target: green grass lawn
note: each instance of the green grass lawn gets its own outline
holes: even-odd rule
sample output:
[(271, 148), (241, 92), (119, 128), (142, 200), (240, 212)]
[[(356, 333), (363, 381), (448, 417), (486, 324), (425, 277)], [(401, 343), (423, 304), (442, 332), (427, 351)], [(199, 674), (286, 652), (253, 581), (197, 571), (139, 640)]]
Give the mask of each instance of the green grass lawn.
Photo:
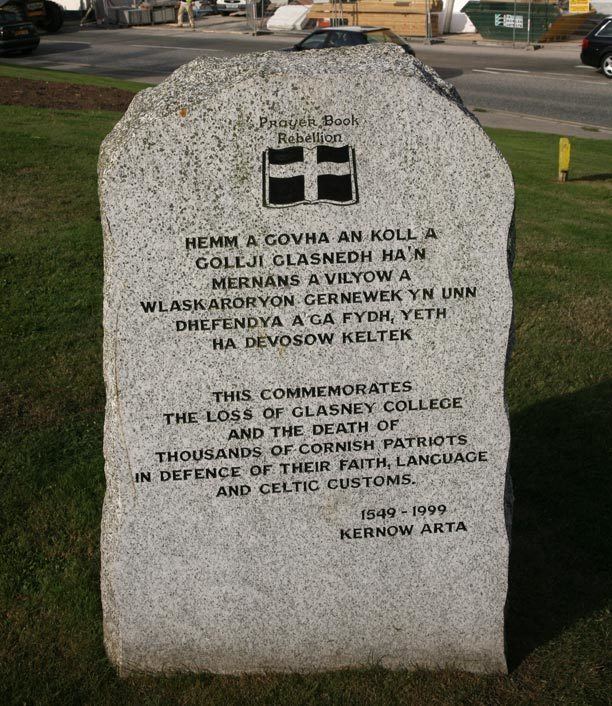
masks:
[(512, 472), (516, 496), (512, 547), (508, 633), (511, 674), (506, 677), (444, 672), (392, 672), (376, 668), (312, 675), (221, 677), (205, 675), (119, 680), (103, 651), (99, 589), (99, 524), (104, 487), (102, 445), (104, 392), (101, 369), (102, 241), (96, 190), (96, 162), (100, 142), (120, 116), (112, 113), (58, 111), (0, 106), (0, 231), (1, 369), (0, 508), (2, 527), (1, 563), (0, 704), (377, 704), (609, 704), (610, 560), (607, 548), (610, 500), (609, 463), (611, 338), (610, 303), (612, 219), (612, 142), (574, 139), (571, 182), (555, 183), (557, 137), (499, 130), (489, 131), (511, 164), (517, 184), (517, 228), (515, 274), (516, 342), (508, 379), (512, 432)]
[(31, 80), (37, 80), (75, 84), (117, 88), (137, 92), (152, 84), (133, 81), (122, 80), (108, 77), (72, 72), (57, 71), (52, 69), (32, 68), (1, 62), (0, 67), (0, 76)]

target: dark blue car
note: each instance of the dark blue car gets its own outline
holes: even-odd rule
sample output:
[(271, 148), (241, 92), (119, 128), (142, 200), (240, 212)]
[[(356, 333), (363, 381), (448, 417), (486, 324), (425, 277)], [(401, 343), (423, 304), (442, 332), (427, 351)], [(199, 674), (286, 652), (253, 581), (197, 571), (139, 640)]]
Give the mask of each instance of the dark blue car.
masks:
[(415, 55), (410, 45), (402, 38), (387, 28), (381, 27), (342, 26), (338, 27), (323, 28), (316, 30), (292, 47), (285, 51), (295, 51), (353, 46), (372, 44), (391, 43), (402, 47), (407, 54)]
[(21, 8), (17, 3), (5, 2), (0, 1), (0, 54), (23, 53), (29, 53), (38, 47), (40, 39), (37, 31), (32, 23), (25, 21)]
[(599, 25), (588, 34), (582, 41), (581, 60), (583, 64), (600, 69), (607, 78), (612, 79), (612, 16), (608, 16), (601, 21)]

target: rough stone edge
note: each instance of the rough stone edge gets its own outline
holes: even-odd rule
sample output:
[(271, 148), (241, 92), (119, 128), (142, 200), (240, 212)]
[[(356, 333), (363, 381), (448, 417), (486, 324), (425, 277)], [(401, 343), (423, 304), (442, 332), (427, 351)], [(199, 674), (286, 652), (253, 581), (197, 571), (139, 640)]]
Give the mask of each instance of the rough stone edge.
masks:
[[(242, 56), (225, 59), (201, 57), (180, 67), (159, 85), (142, 91), (135, 96), (125, 114), (101, 144), (98, 165), (98, 191), (100, 203), (104, 244), (103, 353), (103, 369), (106, 392), (106, 402), (104, 428), (105, 490), (101, 527), (101, 549), (106, 561), (101, 561), (101, 592), (102, 596), (104, 644), (109, 660), (116, 666), (122, 678), (135, 673), (155, 673), (127, 664), (123, 658), (119, 612), (113, 590), (112, 565), (117, 555), (121, 506), (117, 468), (130, 464), (126, 444), (110, 449), (106, 428), (122, 429), (116, 374), (116, 350), (110, 351), (111, 335), (117, 333), (117, 321), (110, 322), (109, 303), (115, 299), (109, 290), (110, 271), (114, 248), (110, 225), (105, 217), (105, 176), (112, 168), (111, 151), (118, 152), (122, 144), (163, 98), (172, 108), (155, 114), (155, 119), (166, 117), (184, 106), (193, 105), (193, 92), (187, 98), (179, 83), (177, 93), (165, 94), (176, 80), (189, 79), (191, 70), (200, 70), (209, 80), (201, 82), (196, 104), (227, 89), (214, 80), (216, 74), (237, 68), (236, 79), (232, 85), (260, 76), (284, 75), (288, 78), (304, 76), (317, 77), (315, 72), (292, 72), (289, 60), (280, 68), (278, 58), (283, 52), (271, 51), (249, 55), (255, 66), (245, 68)], [(326, 54), (332, 53), (352, 63), (352, 55), (377, 53), (386, 59), (396, 59), (381, 68), (393, 69), (393, 73), (416, 78), (432, 91), (452, 102), (465, 116), (477, 124), (486, 140), (506, 167), (513, 185), (513, 211), (507, 237), (507, 262), (511, 301), (511, 314), (504, 372), (504, 409), (511, 440), (510, 416), (507, 395), (507, 381), (508, 367), (515, 341), (513, 280), (512, 270), (515, 254), (515, 184), (509, 165), (497, 146), (482, 127), (477, 117), (467, 109), (455, 87), (445, 82), (431, 67), (406, 54), (398, 47), (357, 47), (326, 50)], [(512, 512), (514, 498), (510, 470), (510, 448), (509, 444), (505, 477), (504, 509), (509, 559), (511, 548)], [(507, 591), (504, 612), (504, 648), (507, 674), (508, 668), (508, 651), (507, 630), (508, 596)], [(314, 51), (301, 56), (310, 60), (303, 65), (313, 64), (318, 53)], [(343, 62), (336, 61), (333, 73), (340, 73)], [(121, 464), (116, 455), (124, 457)], [(177, 670), (167, 670), (169, 675)]]
[(512, 434), (508, 397), (508, 374), (511, 357), (516, 341), (513, 269), (516, 249), (516, 186), (512, 176), (514, 206), (507, 239), (507, 262), (511, 301), (511, 318), (508, 333), (506, 357), (504, 371), (504, 409), (507, 422), (510, 433), (505, 476), (504, 511), (508, 550), (508, 580), (506, 590), (506, 599), (504, 605), (504, 648), (506, 667), (506, 673), (510, 672), (509, 655), (508, 625), (509, 607), (510, 561), (512, 549), (512, 533), (514, 494), (511, 472), (511, 456)]
[[(364, 74), (378, 68), (389, 73), (416, 79), (432, 91), (451, 101), (468, 117), (480, 125), (476, 116), (467, 109), (454, 86), (446, 82), (430, 67), (419, 60), (406, 54), (400, 47), (387, 45), (329, 49), (324, 51), (325, 55), (333, 57), (333, 61), (320, 62), (320, 51), (314, 50), (296, 54), (274, 51), (250, 54), (246, 66), (244, 56), (227, 58), (199, 57), (175, 70), (169, 77), (156, 86), (142, 90), (133, 99), (125, 114), (103, 142), (100, 151), (99, 174), (101, 179), (112, 163), (111, 153), (138, 125), (147, 121), (147, 116), (155, 109), (155, 120), (174, 114), (180, 109), (203, 104), (210, 98), (232, 86), (257, 77), (283, 76), (288, 79), (315, 78), (329, 74), (338, 75), (345, 69), (353, 69), (363, 63)], [(197, 93), (193, 77), (197, 73)]]
[(99, 189), (104, 242), (103, 349), (103, 371), (106, 393), (103, 450), (105, 463), (104, 468), (106, 485), (102, 513), (100, 542), (101, 548), (101, 598), (103, 610), (103, 626), (104, 646), (109, 659), (118, 669), (120, 676), (125, 676), (122, 651), (121, 631), (119, 621), (120, 612), (116, 604), (112, 574), (114, 569), (113, 565), (119, 553), (118, 548), (121, 509), (121, 497), (118, 487), (119, 470), (120, 465), (116, 457), (117, 451), (123, 451), (127, 458), (127, 447), (117, 449), (115, 443), (111, 447), (110, 439), (115, 436), (109, 432), (120, 427), (116, 359), (116, 352), (111, 349), (111, 336), (116, 339), (117, 327), (116, 323), (110, 329), (108, 321), (110, 314), (109, 302), (115, 299), (109, 295), (110, 266), (109, 262), (112, 258), (112, 238), (110, 226), (104, 215), (103, 189)]

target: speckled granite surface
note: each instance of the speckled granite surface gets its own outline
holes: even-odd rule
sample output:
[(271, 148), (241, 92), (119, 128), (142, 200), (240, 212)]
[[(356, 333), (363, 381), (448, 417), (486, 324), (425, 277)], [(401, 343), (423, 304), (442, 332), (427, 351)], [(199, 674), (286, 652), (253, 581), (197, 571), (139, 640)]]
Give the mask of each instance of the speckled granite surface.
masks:
[(102, 525), (102, 588), (105, 640), (110, 659), (122, 671), (209, 670), (215, 672), (306, 671), (375, 664), (391, 667), (450, 666), (480, 672), (504, 672), (504, 607), (506, 598), (511, 494), (507, 477), (509, 431), (503, 388), (513, 312), (509, 271), (514, 191), (508, 165), (454, 92), (429, 69), (393, 47), (363, 47), (347, 50), (251, 55), (227, 60), (199, 59), (181, 68), (160, 86), (141, 92), (102, 147), (99, 170), (105, 246), (104, 369), (107, 392), (105, 447), (107, 486)]

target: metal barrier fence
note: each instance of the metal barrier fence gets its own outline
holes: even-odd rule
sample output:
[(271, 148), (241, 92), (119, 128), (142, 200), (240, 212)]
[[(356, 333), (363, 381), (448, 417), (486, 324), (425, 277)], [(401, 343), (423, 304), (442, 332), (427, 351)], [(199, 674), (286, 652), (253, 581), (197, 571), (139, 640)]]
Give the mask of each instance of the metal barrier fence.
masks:
[[(474, 26), (476, 31), (485, 39), (500, 40), (530, 44), (561, 40), (575, 36), (586, 35), (596, 20), (597, 14), (589, 12), (588, 2), (580, 4), (573, 2), (548, 2), (540, 0), (508, 0), (504, 1), (492, 0), (471, 0), (461, 10)], [(575, 8), (587, 10), (579, 13)]]
[(270, 0), (258, 0), (246, 3), (246, 13), (247, 23), (251, 32), (257, 34), (265, 32), (268, 19), (272, 16), (276, 7), (271, 5)]

